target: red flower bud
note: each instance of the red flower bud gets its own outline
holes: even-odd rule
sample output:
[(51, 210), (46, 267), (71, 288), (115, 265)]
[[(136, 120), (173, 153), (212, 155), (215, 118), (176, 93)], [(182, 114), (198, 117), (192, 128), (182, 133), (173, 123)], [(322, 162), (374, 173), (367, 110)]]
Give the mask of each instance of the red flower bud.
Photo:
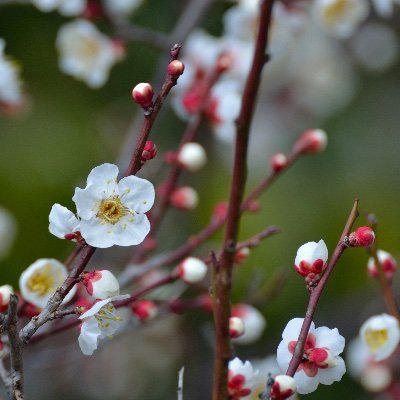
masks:
[(375, 237), (374, 231), (369, 227), (367, 226), (362, 226), (364, 227), (360, 227), (353, 232), (348, 236), (348, 245), (352, 247), (368, 247), (372, 245), (374, 241)]
[(297, 153), (308, 154), (312, 154), (316, 153), (321, 152), (326, 149), (327, 143), (327, 136), (326, 132), (320, 129), (311, 129), (304, 132), (294, 144), (294, 151)]
[(132, 97), (134, 101), (142, 107), (145, 108), (152, 106), (153, 90), (152, 86), (148, 83), (139, 83), (133, 88), (132, 93)]
[(287, 156), (282, 153), (278, 153), (274, 155), (273, 155), (270, 161), (271, 166), (274, 172), (278, 172), (282, 170), (286, 167), (287, 163)]
[(144, 163), (149, 160), (153, 159), (156, 155), (157, 153), (157, 148), (153, 141), (146, 141), (142, 154), (141, 158), (141, 162)]
[(177, 77), (183, 74), (185, 67), (183, 63), (181, 61), (177, 60), (174, 60), (170, 62), (167, 68), (167, 70), (168, 74), (174, 77)]

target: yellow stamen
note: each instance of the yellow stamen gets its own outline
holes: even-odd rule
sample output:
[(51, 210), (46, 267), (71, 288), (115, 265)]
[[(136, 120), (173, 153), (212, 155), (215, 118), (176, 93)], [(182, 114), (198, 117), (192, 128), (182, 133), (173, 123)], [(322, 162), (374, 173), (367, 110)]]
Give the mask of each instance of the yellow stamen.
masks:
[(365, 340), (370, 349), (374, 352), (376, 351), (385, 344), (388, 340), (388, 333), (387, 329), (382, 329), (380, 330), (369, 330), (365, 332)]
[(326, 7), (323, 12), (324, 16), (324, 18), (328, 24), (332, 24), (337, 17), (339, 17), (345, 13), (347, 8), (348, 2), (347, 0), (336, 0), (331, 4)]
[(105, 222), (113, 224), (117, 223), (122, 217), (130, 213), (129, 209), (123, 205), (121, 201), (119, 196), (113, 196), (109, 198), (101, 201), (97, 214), (97, 217), (101, 219)]
[(46, 264), (46, 265), (39, 269), (34, 272), (27, 282), (27, 286), (32, 292), (36, 292), (38, 296), (44, 296), (53, 291), (54, 289), (55, 278), (52, 272), (52, 269), (50, 265)]

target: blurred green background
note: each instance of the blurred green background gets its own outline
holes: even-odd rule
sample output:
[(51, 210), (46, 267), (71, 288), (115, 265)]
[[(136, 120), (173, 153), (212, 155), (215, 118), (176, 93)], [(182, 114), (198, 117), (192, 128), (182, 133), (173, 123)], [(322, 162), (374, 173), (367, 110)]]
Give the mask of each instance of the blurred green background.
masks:
[[(0, 119), (0, 205), (10, 210), (18, 221), (18, 234), (9, 256), (0, 261), (1, 284), (10, 283), (17, 287), (19, 273), (39, 257), (65, 259), (72, 246), (48, 233), (48, 216), (51, 206), (57, 202), (71, 208), (74, 187), (83, 183), (90, 169), (99, 164), (116, 160), (131, 119), (138, 111), (130, 96), (131, 88), (140, 81), (151, 81), (161, 52), (139, 43), (129, 44), (126, 59), (113, 68), (108, 83), (100, 90), (92, 90), (59, 71), (54, 43), (58, 27), (67, 20), (55, 13), (43, 14), (29, 6), (5, 6), (0, 8), (0, 36), (7, 41), (6, 53), (11, 55), (21, 64), (24, 83), (29, 97), (29, 108), (23, 115)], [(262, 200), (262, 211), (243, 218), (241, 237), (246, 238), (271, 224), (279, 226), (283, 232), (264, 242), (237, 271), (233, 299), (241, 302), (253, 276), (263, 280), (270, 278), (278, 268), (287, 267), (291, 272), (278, 297), (261, 307), (269, 325), (262, 339), (256, 345), (236, 350), (242, 359), (263, 357), (273, 352), (280, 341), (280, 335), (289, 318), (304, 315), (307, 299), (303, 281), (291, 270), (296, 250), (303, 243), (324, 238), (331, 252), (339, 237), (355, 197), (359, 197), (361, 214), (357, 224), (365, 224), (365, 212), (373, 212), (379, 217), (379, 246), (399, 257), (399, 238), (397, 224), (400, 219), (399, 129), (400, 117), (399, 65), (382, 75), (360, 75), (360, 89), (350, 105), (323, 124), (330, 137), (327, 152), (303, 159), (279, 180)], [(122, 370), (110, 369), (110, 382), (120, 375), (140, 377), (146, 388), (138, 398), (133, 393), (100, 395), (109, 381), (89, 372), (110, 360), (103, 354), (93, 356), (100, 362), (76, 355), (60, 373), (59, 380), (46, 396), (40, 392), (61, 354), (49, 351), (50, 344), (40, 347), (42, 356), (31, 351), (27, 360), (38, 366), (38, 372), (27, 363), (28, 373), (37, 374), (26, 379), (33, 398), (51, 398), (56, 392), (58, 398), (99, 398), (163, 400), (175, 398), (176, 372), (183, 363), (186, 368), (186, 399), (193, 400), (209, 398), (204, 388), (210, 383), (212, 359), (210, 317), (192, 313), (183, 322), (174, 320), (173, 328), (145, 343), (149, 349), (160, 346), (159, 352), (142, 352), (149, 365), (144, 368), (139, 355), (131, 370), (128, 362)], [(347, 340), (354, 336), (363, 320), (374, 311), (382, 313), (385, 309), (376, 283), (366, 277), (367, 254), (363, 250), (355, 249), (345, 252), (324, 294), (315, 318), (316, 324), (337, 327)], [(207, 222), (214, 203), (226, 198), (230, 173), (220, 156), (220, 151), (229, 152), (230, 147), (210, 144), (208, 167), (194, 178), (185, 176), (183, 181), (193, 183), (200, 193), (201, 207), (187, 216), (189, 222), (182, 224), (182, 213), (171, 212), (159, 242), (163, 251), (178, 244), (191, 232), (198, 230)], [(160, 1), (150, 1), (134, 16), (134, 20), (146, 26), (168, 31), (174, 26), (181, 3)], [(152, 137), (161, 151), (176, 147), (183, 125), (166, 106), (157, 122)], [(330, 387), (321, 387), (307, 398), (314, 399), (367, 399), (357, 384), (345, 375), (343, 381)], [(270, 156), (279, 151), (287, 152), (297, 132), (289, 132), (276, 146), (265, 150), (265, 168)], [(98, 391), (85, 393), (84, 388), (65, 389), (82, 376), (93, 379)], [(221, 13), (226, 6), (218, 4), (207, 18), (207, 25), (218, 32)], [(126, 337), (112, 342), (115, 355), (127, 348), (134, 350), (136, 340)], [(262, 177), (262, 170), (249, 171), (249, 188)], [(75, 334), (65, 335), (66, 351), (76, 347)], [(167, 371), (153, 365), (163, 364), (162, 357), (170, 357), (175, 360)], [(176, 347), (177, 360), (163, 349)], [(216, 240), (204, 247), (217, 249), (220, 243)], [(57, 361), (48, 361), (48, 351)], [(211, 142), (205, 134), (202, 143)], [(90, 384), (83, 380), (78, 386)], [(399, 287), (397, 277), (393, 286)], [(74, 374), (65, 371), (72, 367)], [(62, 346), (56, 339), (54, 345)]]

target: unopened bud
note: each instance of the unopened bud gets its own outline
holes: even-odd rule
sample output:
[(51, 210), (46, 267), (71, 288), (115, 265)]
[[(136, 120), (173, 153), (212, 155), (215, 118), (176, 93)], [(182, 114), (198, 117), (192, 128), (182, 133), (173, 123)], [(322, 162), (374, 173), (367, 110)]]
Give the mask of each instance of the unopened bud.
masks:
[(271, 388), (270, 399), (273, 400), (282, 400), (286, 399), (291, 396), (296, 392), (296, 383), (294, 378), (290, 376), (286, 375), (278, 375), (274, 378), (274, 382)]
[(0, 286), (0, 313), (2, 313), (6, 311), (8, 307), (8, 305), (10, 301), (10, 296), (15, 293), (14, 292), (12, 286), (8, 285), (2, 285), (4, 286)]
[(145, 108), (152, 106), (153, 90), (152, 86), (148, 83), (139, 83), (133, 88), (132, 93), (132, 97), (134, 101), (142, 107)]
[(157, 315), (158, 311), (158, 307), (157, 306), (153, 301), (149, 300), (141, 300), (132, 304), (131, 308), (133, 313), (136, 317), (139, 320), (143, 322), (153, 318)]
[(234, 259), (234, 263), (239, 264), (243, 263), (249, 256), (250, 254), (250, 250), (248, 247), (244, 247), (236, 251)]
[(255, 200), (252, 200), (247, 203), (247, 210), (254, 213), (259, 211), (261, 207), (259, 201)]
[(118, 281), (114, 275), (110, 271), (106, 270), (96, 270), (96, 271), (85, 273), (83, 277), (82, 281), (86, 287), (88, 293), (96, 299), (104, 299), (115, 296), (119, 295), (120, 291), (120, 287)]
[[(378, 260), (387, 279), (392, 279), (395, 272), (397, 268), (397, 262), (391, 254), (387, 252), (382, 250), (378, 250), (377, 253)], [(368, 273), (370, 276), (375, 278), (379, 276), (379, 273), (373, 257), (368, 260), (367, 269), (368, 267)]]
[(369, 227), (367, 226), (362, 226), (364, 227), (360, 227), (353, 232), (348, 236), (347, 244), (351, 247), (368, 247), (372, 245), (374, 241), (375, 237), (374, 231)]
[(245, 331), (245, 327), (243, 322), (240, 318), (236, 317), (230, 317), (229, 322), (229, 333), (231, 338), (237, 338), (243, 335)]
[(221, 220), (221, 221), (225, 219), (227, 215), (228, 205), (226, 202), (220, 202), (215, 205), (213, 212), (213, 219), (215, 219), (219, 221)]
[(276, 153), (278, 154), (273, 155), (270, 161), (271, 166), (274, 172), (279, 172), (285, 168), (287, 164), (287, 158), (285, 154), (281, 153)]
[(203, 147), (199, 144), (194, 142), (190, 142), (183, 145), (178, 154), (177, 155), (177, 161), (187, 170), (191, 172), (196, 172), (200, 170), (207, 162), (207, 158), (206, 153)]
[(141, 162), (143, 163), (152, 159), (156, 156), (157, 152), (157, 148), (154, 142), (152, 141), (146, 141), (142, 154), (141, 158)]
[(187, 187), (182, 187), (175, 190), (173, 192), (171, 195), (170, 200), (171, 205), (178, 209), (185, 210), (192, 210), (196, 208), (199, 202), (199, 198), (197, 193), (192, 187), (186, 186)]
[(205, 263), (201, 260), (197, 258), (193, 257), (188, 257), (181, 262), (178, 266), (176, 271), (178, 276), (186, 283), (189, 284), (200, 282), (204, 279), (207, 272), (207, 267)]
[(170, 62), (167, 68), (167, 70), (168, 74), (174, 77), (177, 77), (183, 74), (185, 67), (183, 63), (181, 61), (177, 60), (174, 60)]
[(324, 151), (327, 145), (327, 136), (326, 132), (320, 129), (311, 129), (304, 132), (294, 144), (294, 151), (298, 153), (308, 154), (312, 154), (317, 153)]

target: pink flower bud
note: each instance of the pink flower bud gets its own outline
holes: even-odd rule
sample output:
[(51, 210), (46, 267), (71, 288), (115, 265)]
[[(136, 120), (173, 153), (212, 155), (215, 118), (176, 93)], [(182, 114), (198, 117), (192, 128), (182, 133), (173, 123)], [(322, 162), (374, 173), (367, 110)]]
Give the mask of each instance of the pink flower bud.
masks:
[(158, 307), (157, 306), (153, 301), (149, 300), (141, 300), (132, 304), (131, 308), (133, 312), (137, 319), (143, 322), (153, 318), (157, 315), (158, 311)]
[[(391, 254), (387, 252), (382, 250), (378, 250), (377, 253), (378, 259), (384, 273), (387, 279), (392, 279), (395, 272), (397, 268), (397, 264), (395, 259)], [(375, 278), (379, 276), (378, 270), (374, 260), (371, 256), (368, 261), (367, 267), (369, 276), (373, 277)]]
[(110, 271), (106, 270), (96, 270), (96, 271), (85, 273), (82, 280), (87, 289), (88, 293), (96, 299), (100, 299), (102, 300), (111, 297), (119, 295), (120, 289), (118, 281), (114, 275)]
[(215, 205), (213, 212), (213, 219), (220, 221), (224, 220), (225, 219), (227, 215), (228, 205), (226, 202), (220, 202)]
[(327, 136), (326, 132), (320, 129), (311, 129), (304, 132), (294, 144), (294, 151), (298, 153), (307, 154), (311, 154), (318, 153), (324, 151), (327, 145)]
[(188, 186), (175, 189), (171, 195), (170, 200), (171, 205), (178, 209), (185, 210), (192, 210), (196, 208), (199, 202), (198, 194), (194, 189)]
[(324, 241), (320, 240), (318, 243), (314, 242), (309, 242), (303, 245), (298, 249), (294, 263), (294, 267), (301, 276), (306, 277), (311, 273), (314, 279), (315, 274), (320, 274), (326, 267), (326, 262), (328, 258), (328, 250)]
[(181, 165), (182, 167), (191, 172), (196, 172), (200, 170), (207, 162), (207, 158), (206, 153), (203, 147), (199, 144), (194, 142), (190, 142), (183, 145), (177, 155), (177, 160)]
[(296, 392), (296, 383), (294, 378), (287, 375), (278, 375), (274, 378), (274, 382), (272, 386), (270, 396), (271, 400), (282, 400), (286, 399), (291, 396)]
[(229, 322), (229, 333), (231, 338), (237, 338), (243, 335), (245, 331), (244, 323), (243, 322), (240, 318), (236, 317), (230, 317)]
[(145, 108), (152, 106), (153, 90), (152, 86), (148, 83), (139, 83), (133, 88), (132, 93), (132, 97), (134, 101), (142, 107)]
[(255, 200), (251, 200), (247, 205), (247, 209), (248, 211), (253, 213), (258, 212), (261, 208), (259, 201)]
[(156, 156), (157, 152), (157, 148), (153, 141), (146, 141), (142, 154), (141, 158), (141, 162), (143, 163), (152, 159)]
[(7, 310), (10, 299), (10, 296), (15, 293), (14, 292), (12, 286), (8, 285), (2, 285), (4, 286), (0, 286), (0, 313), (2, 313), (6, 311)]
[(250, 249), (248, 247), (244, 247), (236, 251), (234, 259), (234, 263), (239, 264), (243, 263), (249, 257), (250, 253)]
[(221, 73), (225, 72), (226, 71), (231, 68), (233, 60), (232, 56), (227, 53), (225, 53), (220, 56), (217, 61), (217, 65), (216, 67), (218, 72)]
[(274, 155), (273, 155), (270, 162), (272, 168), (274, 172), (279, 172), (285, 168), (287, 164), (287, 156), (282, 153), (278, 153)]
[(352, 247), (368, 247), (372, 245), (374, 241), (375, 237), (375, 234), (371, 227), (365, 226), (363, 226), (358, 228), (348, 236), (348, 245)]
[(174, 77), (177, 77), (183, 74), (185, 67), (183, 63), (181, 61), (177, 60), (174, 60), (170, 62), (167, 68), (167, 70), (168, 74)]
[(196, 283), (201, 281), (205, 278), (207, 271), (207, 267), (205, 263), (201, 260), (197, 258), (193, 257), (188, 257), (182, 261), (178, 266), (176, 271), (178, 276), (186, 283), (189, 284)]

